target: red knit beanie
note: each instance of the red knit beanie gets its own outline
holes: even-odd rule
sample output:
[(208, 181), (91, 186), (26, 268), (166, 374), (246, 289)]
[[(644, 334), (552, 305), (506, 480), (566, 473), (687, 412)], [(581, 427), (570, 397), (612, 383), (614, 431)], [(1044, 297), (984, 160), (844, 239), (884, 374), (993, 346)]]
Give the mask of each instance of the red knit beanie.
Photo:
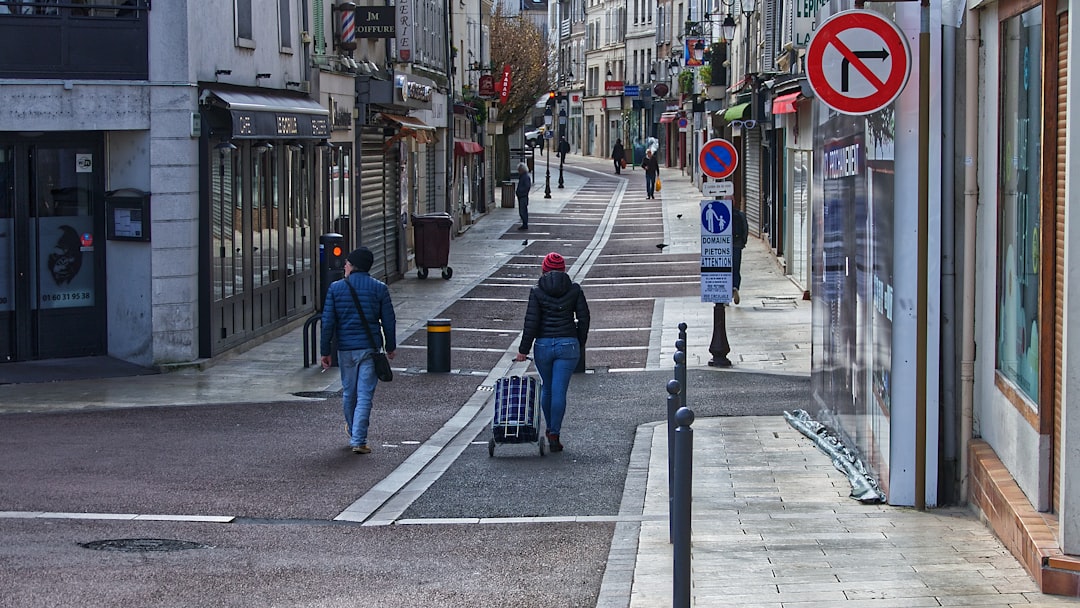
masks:
[(544, 259), (542, 263), (542, 271), (545, 273), (552, 271), (565, 271), (565, 260), (559, 253), (551, 252)]

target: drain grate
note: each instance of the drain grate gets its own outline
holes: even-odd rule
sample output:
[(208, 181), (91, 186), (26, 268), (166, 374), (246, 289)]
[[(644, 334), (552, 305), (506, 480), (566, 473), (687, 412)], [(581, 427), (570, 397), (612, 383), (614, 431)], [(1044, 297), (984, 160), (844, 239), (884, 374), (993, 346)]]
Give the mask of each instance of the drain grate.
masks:
[(145, 552), (165, 552), (212, 548), (208, 545), (189, 541), (166, 539), (113, 539), (107, 540), (92, 541), (87, 543), (78, 543), (81, 547), (92, 550), (136, 553)]

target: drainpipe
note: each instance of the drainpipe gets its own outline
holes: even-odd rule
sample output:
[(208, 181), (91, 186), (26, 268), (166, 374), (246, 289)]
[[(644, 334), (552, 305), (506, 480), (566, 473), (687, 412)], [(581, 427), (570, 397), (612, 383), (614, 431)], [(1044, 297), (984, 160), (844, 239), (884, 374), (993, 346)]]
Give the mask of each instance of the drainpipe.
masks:
[(978, 122), (980, 105), (978, 101), (979, 37), (978, 12), (969, 8), (966, 12), (965, 57), (965, 101), (967, 109), (965, 120), (964, 224), (963, 279), (960, 376), (961, 386), (960, 473), (961, 504), (966, 504), (969, 494), (969, 445), (973, 435), (973, 400), (975, 345), (974, 338), (975, 308), (975, 248), (977, 207), (979, 195), (977, 178), (978, 148)]
[[(947, 468), (940, 468), (943, 478), (949, 480), (948, 493), (956, 492), (957, 469), (959, 462), (957, 451), (959, 428), (959, 411), (956, 387), (957, 381), (957, 336), (956, 327), (958, 312), (956, 305), (956, 210), (957, 206), (955, 196), (956, 176), (955, 157), (957, 136), (955, 111), (942, 111), (942, 158), (947, 160), (942, 165), (941, 230), (941, 307), (942, 315), (941, 338), (941, 392), (943, 453)], [(942, 26), (942, 54), (943, 58), (942, 99), (956, 99), (956, 48), (959, 25), (949, 23)]]

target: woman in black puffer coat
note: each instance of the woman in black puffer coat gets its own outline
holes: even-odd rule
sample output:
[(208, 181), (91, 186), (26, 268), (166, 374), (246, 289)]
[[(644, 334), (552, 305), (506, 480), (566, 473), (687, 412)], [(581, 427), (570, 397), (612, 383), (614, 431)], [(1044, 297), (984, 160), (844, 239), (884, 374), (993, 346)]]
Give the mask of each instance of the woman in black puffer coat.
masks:
[(581, 286), (572, 281), (565, 271), (565, 262), (560, 254), (552, 252), (545, 257), (542, 264), (543, 275), (531, 291), (525, 317), (523, 335), (516, 361), (525, 361), (535, 342), (535, 361), (542, 380), (541, 406), (547, 426), (547, 439), (552, 452), (563, 451), (560, 439), (561, 426), (565, 411), (568, 386), (587, 338), (591, 315)]

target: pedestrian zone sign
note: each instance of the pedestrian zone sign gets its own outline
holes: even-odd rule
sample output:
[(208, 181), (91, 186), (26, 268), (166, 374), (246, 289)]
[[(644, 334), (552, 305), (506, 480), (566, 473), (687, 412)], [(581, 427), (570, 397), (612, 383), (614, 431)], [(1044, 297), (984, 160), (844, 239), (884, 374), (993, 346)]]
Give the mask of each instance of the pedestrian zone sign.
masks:
[(733, 261), (732, 244), (732, 202), (729, 198), (722, 200), (704, 200), (700, 202), (701, 242), (701, 302), (726, 303), (731, 302), (733, 281), (732, 274)]

